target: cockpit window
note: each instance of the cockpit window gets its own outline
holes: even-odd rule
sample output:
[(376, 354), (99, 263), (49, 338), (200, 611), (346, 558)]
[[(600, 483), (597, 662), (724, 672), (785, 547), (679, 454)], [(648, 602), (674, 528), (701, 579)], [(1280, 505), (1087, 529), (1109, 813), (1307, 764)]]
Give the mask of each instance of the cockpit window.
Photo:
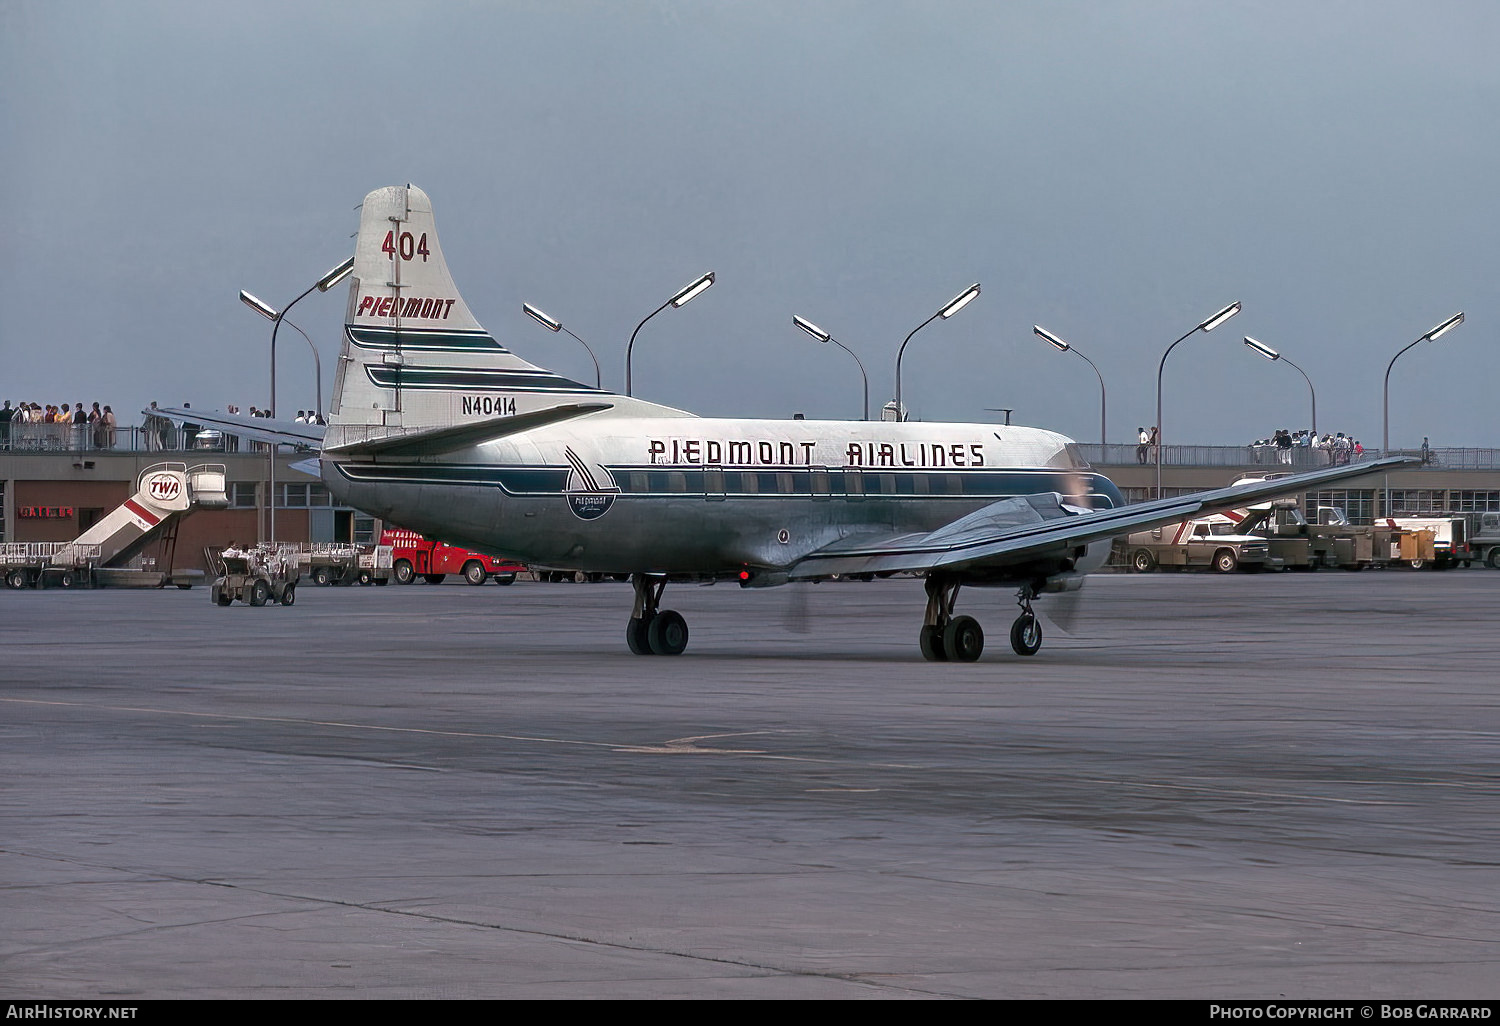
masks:
[(1047, 461), (1047, 466), (1052, 469), (1085, 470), (1091, 469), (1089, 462), (1085, 459), (1076, 443), (1067, 442), (1062, 449), (1055, 451)]

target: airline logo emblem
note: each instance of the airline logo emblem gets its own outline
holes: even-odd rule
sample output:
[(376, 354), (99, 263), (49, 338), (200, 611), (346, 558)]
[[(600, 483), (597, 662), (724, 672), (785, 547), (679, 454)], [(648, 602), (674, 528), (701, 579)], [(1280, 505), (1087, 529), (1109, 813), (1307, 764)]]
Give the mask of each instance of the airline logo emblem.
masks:
[(452, 298), (420, 297), (402, 297), (363, 295), (355, 312), (355, 317), (363, 317), (442, 320), (447, 318), (456, 301)]
[(592, 520), (600, 518), (608, 512), (620, 491), (609, 471), (596, 463), (592, 471), (569, 446), (564, 452), (571, 467), (565, 488), (570, 508), (574, 515), (582, 520)]
[(167, 472), (159, 472), (148, 478), (144, 484), (147, 495), (154, 500), (165, 502), (170, 502), (179, 498), (182, 493), (183, 485), (181, 478), (174, 474)]

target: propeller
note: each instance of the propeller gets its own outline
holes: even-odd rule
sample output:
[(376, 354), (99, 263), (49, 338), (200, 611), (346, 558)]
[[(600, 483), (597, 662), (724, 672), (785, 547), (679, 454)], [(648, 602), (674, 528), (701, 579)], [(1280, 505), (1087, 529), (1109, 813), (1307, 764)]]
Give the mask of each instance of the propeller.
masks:
[(1039, 617), (1070, 637), (1078, 636), (1077, 626), (1085, 620), (1083, 596), (1086, 590), (1081, 587), (1075, 590), (1047, 595), (1037, 601), (1034, 608)]
[(788, 592), (782, 612), (784, 627), (789, 633), (803, 635), (811, 633), (812, 617), (810, 611), (809, 594), (813, 582), (794, 582), (785, 586)]

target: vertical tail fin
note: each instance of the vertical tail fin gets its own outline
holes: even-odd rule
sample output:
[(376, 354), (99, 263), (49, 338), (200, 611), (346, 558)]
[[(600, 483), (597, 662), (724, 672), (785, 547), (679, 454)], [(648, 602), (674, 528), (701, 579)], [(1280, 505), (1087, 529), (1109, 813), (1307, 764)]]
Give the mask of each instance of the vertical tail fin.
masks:
[(530, 412), (563, 403), (609, 395), (618, 405), (642, 407), (659, 416), (678, 412), (621, 397), (540, 368), (512, 354), (479, 324), (456, 288), (442, 255), (429, 198), (421, 189), (409, 185), (376, 189), (363, 202), (341, 357), (334, 386), (327, 446), (335, 446), (405, 431)]

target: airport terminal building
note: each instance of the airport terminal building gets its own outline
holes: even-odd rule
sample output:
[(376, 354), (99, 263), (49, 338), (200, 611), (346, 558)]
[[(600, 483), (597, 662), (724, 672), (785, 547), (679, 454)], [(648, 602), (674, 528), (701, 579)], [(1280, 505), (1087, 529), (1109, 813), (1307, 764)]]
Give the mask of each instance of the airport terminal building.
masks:
[[(51, 437), (8, 437), (0, 448), (0, 542), (70, 542), (106, 515), (128, 501), (148, 472), (162, 464), (179, 470), (213, 464), (223, 466), (228, 508), (196, 509), (146, 547), (141, 555), (162, 567), (206, 569), (205, 548), (270, 540), (268, 451), (251, 449), (251, 443), (210, 435), (192, 448), (181, 448), (181, 435), (169, 439), (166, 447), (137, 428), (121, 428), (110, 450), (75, 444), (64, 433)], [(319, 480), (294, 466), (308, 459), (308, 453), (284, 451), (276, 455), (275, 484), (276, 533), (281, 541), (373, 543), (378, 536), (378, 521), (353, 509), (335, 505)]]

